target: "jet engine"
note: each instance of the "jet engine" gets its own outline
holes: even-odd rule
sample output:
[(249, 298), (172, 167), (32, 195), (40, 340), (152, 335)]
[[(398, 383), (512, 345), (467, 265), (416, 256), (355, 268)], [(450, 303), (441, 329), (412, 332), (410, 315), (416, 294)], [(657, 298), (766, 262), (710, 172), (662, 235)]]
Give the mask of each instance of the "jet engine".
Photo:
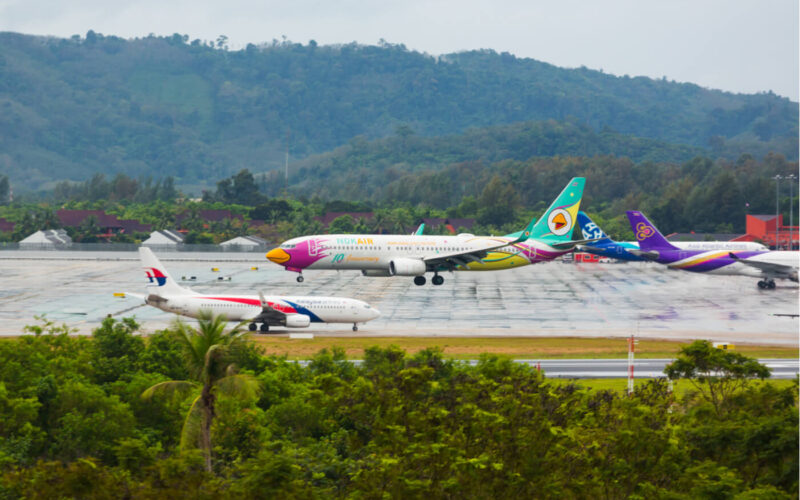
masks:
[(388, 277), (392, 275), (388, 269), (370, 269), (368, 270), (361, 270), (363, 276), (376, 277)]
[(302, 314), (291, 314), (286, 316), (285, 322), (285, 326), (291, 328), (304, 328), (310, 326), (310, 317), (306, 315)]
[(426, 264), (422, 260), (405, 258), (401, 258), (390, 261), (389, 266), (389, 273), (394, 276), (417, 276), (424, 275), (426, 271)]

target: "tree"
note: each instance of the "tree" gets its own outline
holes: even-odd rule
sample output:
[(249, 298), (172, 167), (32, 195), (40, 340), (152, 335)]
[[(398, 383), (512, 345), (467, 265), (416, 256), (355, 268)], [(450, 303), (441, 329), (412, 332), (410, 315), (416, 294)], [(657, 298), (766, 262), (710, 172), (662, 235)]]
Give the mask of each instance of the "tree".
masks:
[(732, 395), (738, 390), (744, 387), (748, 379), (755, 378), (764, 379), (770, 376), (770, 369), (759, 363), (754, 359), (733, 351), (714, 348), (710, 342), (705, 340), (698, 340), (680, 350), (677, 359), (666, 367), (664, 372), (672, 380), (683, 378), (689, 379), (693, 385), (698, 390), (701, 397), (712, 404), (718, 415)]
[(172, 380), (159, 383), (146, 390), (141, 396), (147, 399), (158, 393), (192, 392), (199, 389), (200, 393), (194, 399), (186, 416), (181, 434), (181, 448), (186, 449), (199, 442), (205, 458), (206, 470), (210, 472), (212, 468), (212, 458), (211, 429), (216, 413), (217, 396), (224, 394), (235, 396), (253, 395), (259, 391), (256, 380), (250, 375), (236, 373), (237, 369), (233, 361), (233, 353), (243, 343), (247, 332), (241, 329), (239, 325), (226, 332), (227, 318), (223, 315), (215, 316), (209, 313), (202, 313), (198, 319), (198, 328), (194, 329), (179, 320), (174, 324), (177, 335), (183, 347), (184, 359), (191, 380)]

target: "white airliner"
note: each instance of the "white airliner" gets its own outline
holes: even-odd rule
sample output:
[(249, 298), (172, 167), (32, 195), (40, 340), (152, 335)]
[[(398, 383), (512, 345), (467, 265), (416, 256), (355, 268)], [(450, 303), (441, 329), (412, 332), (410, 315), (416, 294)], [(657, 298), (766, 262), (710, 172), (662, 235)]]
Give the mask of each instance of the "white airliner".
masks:
[[(572, 240), (573, 229), (582, 197), (585, 179), (577, 177), (570, 180), (558, 197), (538, 221), (533, 220), (521, 231), (503, 236), (475, 236), (469, 233), (451, 236), (423, 235), (424, 225), (410, 235), (358, 235), (342, 234), (305, 236), (288, 240), (266, 254), (266, 258), (290, 271), (300, 273), (305, 269), (336, 270), (360, 270), (364, 276), (411, 276), (416, 285), (425, 285), (427, 272), (433, 272), (432, 285), (441, 285), (445, 280), (439, 273), (445, 271), (490, 271), (516, 268), (539, 262), (552, 260), (574, 250), (576, 245), (595, 240)], [(300, 274), (296, 280), (301, 283), (304, 277)]]
[(139, 252), (142, 265), (150, 282), (147, 295), (127, 293), (125, 294), (143, 299), (145, 303), (164, 311), (195, 318), (203, 311), (225, 315), (229, 321), (249, 321), (249, 330), (256, 331), (260, 322), (260, 332), (268, 332), (271, 326), (281, 326), (289, 328), (306, 328), (312, 323), (350, 323), (354, 332), (358, 330), (357, 324), (372, 320), (380, 316), (380, 312), (363, 301), (347, 298), (315, 296), (265, 296), (261, 293), (257, 296), (224, 295), (218, 296), (198, 293), (178, 285), (149, 248), (140, 246)]

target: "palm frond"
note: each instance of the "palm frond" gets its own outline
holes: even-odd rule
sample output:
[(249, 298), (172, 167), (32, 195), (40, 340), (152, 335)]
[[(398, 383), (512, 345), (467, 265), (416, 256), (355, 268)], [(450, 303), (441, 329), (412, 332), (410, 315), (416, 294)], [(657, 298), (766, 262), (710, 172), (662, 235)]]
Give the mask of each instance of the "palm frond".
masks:
[(202, 395), (198, 395), (193, 402), (184, 421), (181, 433), (181, 437), (179, 447), (181, 451), (185, 451), (191, 449), (201, 448), (202, 422), (203, 418), (202, 401)]
[(260, 395), (262, 387), (258, 379), (252, 375), (246, 374), (233, 374), (225, 377), (219, 380), (216, 385), (220, 394), (229, 397), (234, 397), (242, 399), (254, 399)]
[(169, 396), (173, 396), (176, 394), (186, 394), (201, 386), (195, 382), (189, 381), (165, 381), (154, 385), (147, 389), (141, 394), (141, 398), (147, 400), (151, 399), (156, 393), (164, 394)]

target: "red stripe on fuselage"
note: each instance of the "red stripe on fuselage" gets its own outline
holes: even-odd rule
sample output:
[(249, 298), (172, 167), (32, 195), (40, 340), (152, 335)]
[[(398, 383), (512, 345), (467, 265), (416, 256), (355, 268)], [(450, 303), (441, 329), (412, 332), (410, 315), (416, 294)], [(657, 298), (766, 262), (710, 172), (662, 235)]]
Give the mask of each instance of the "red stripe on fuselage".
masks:
[[(261, 306), (261, 303), (259, 299), (255, 299), (238, 297), (227, 297), (212, 296), (208, 297), (197, 297), (197, 298), (223, 301), (239, 303), (256, 306)], [(296, 313), (297, 311), (292, 307), (279, 303), (267, 301), (267, 305), (276, 310), (285, 313)]]

